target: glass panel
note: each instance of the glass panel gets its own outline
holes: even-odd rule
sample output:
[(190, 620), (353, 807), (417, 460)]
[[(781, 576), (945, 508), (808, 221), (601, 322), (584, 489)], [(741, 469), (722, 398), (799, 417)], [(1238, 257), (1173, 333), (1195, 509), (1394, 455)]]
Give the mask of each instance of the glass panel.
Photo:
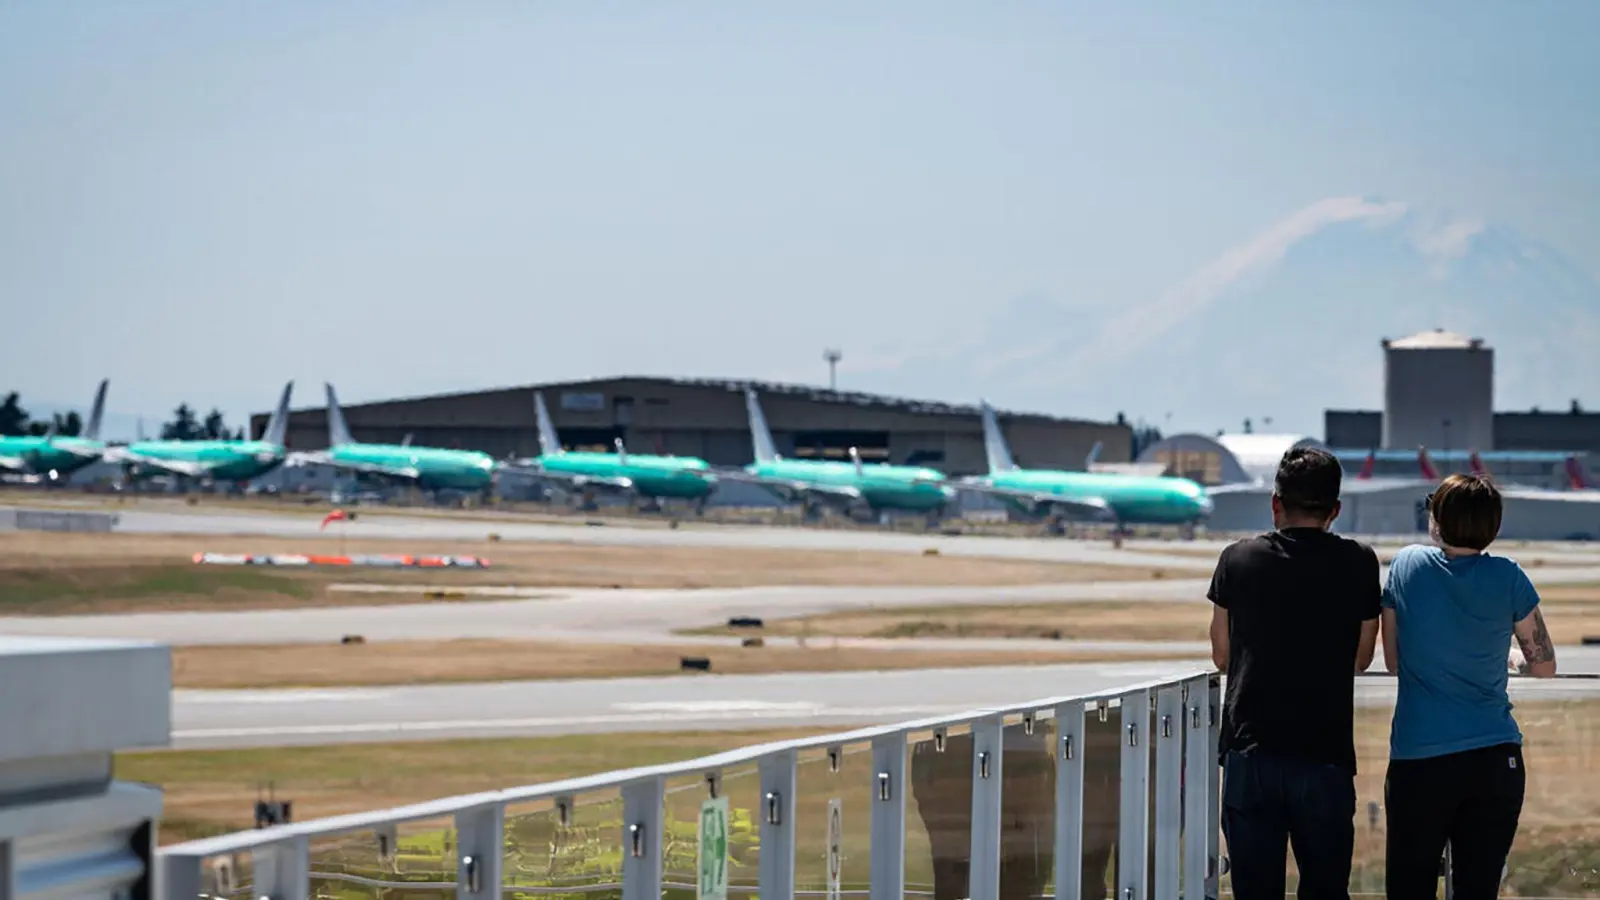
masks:
[(310, 881), (312, 897), (345, 900), (367, 898), (404, 898), (408, 900), (444, 900), (454, 897), (457, 878), (456, 832), (453, 817), (399, 824), (395, 844), (390, 853), (384, 853), (377, 832), (363, 831), (312, 839), (310, 846)]
[[(664, 827), (668, 842), (664, 850), (664, 896), (691, 900), (696, 896), (699, 855), (699, 834), (702, 806), (711, 796), (704, 776), (687, 776), (667, 780)], [(728, 801), (728, 828), (727, 841), (728, 863), (727, 881), (729, 895), (755, 895), (759, 885), (759, 831), (761, 800), (759, 768), (752, 764), (722, 771), (717, 794)]]
[(906, 858), (906, 894), (949, 900), (969, 896), (968, 868), (970, 855), (973, 746), (970, 726), (951, 726), (942, 741), (931, 731), (910, 734), (907, 739)]
[(1023, 900), (1044, 896), (1053, 876), (1055, 783), (1054, 723), (1036, 719), (1030, 727), (1021, 715), (1006, 718), (1003, 735), (1002, 782), (1002, 822), (999, 896), (1005, 900), (1016, 898)]
[(1086, 711), (1083, 756), (1084, 780), (1082, 863), (1082, 897), (1086, 900), (1099, 900), (1112, 894), (1114, 888), (1116, 850), (1119, 840), (1121, 789), (1121, 703), (1114, 701)]
[(805, 751), (799, 755), (797, 770), (795, 895), (829, 896), (830, 879), (829, 862), (830, 808), (837, 807), (840, 834), (838, 868), (839, 889), (842, 896), (866, 896), (870, 879), (870, 844), (874, 770), (870, 744), (845, 745), (838, 753), (837, 771), (826, 750)]
[(572, 798), (565, 825), (554, 801), (546, 800), (508, 806), (505, 819), (503, 883), (507, 891), (518, 896), (579, 897), (601, 900), (621, 897), (623, 804), (616, 789), (582, 794)]
[(202, 893), (207, 896), (224, 900), (253, 900), (253, 859), (249, 852), (212, 857), (206, 860), (202, 867)]

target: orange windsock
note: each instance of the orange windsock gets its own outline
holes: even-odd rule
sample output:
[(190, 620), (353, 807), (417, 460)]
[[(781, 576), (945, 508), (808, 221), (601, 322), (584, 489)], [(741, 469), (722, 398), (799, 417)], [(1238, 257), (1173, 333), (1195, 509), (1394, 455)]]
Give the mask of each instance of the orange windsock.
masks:
[(325, 529), (329, 522), (336, 521), (345, 521), (349, 518), (343, 509), (335, 509), (328, 514), (322, 521), (318, 529)]

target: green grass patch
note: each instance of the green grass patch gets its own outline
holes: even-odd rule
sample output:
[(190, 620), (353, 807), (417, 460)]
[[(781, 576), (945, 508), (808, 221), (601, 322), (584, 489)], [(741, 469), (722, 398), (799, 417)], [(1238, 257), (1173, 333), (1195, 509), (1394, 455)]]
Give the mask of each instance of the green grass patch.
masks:
[(294, 576), (244, 568), (226, 569), (177, 564), (119, 568), (23, 569), (0, 572), (0, 613), (28, 613), (42, 608), (59, 609), (93, 605), (110, 600), (136, 601), (157, 598), (227, 598), (271, 594), (299, 600), (309, 599), (316, 593), (314, 585)]

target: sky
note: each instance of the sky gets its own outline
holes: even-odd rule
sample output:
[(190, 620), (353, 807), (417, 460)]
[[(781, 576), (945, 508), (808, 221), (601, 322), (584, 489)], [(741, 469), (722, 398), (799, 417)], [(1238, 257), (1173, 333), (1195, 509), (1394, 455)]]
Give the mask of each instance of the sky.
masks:
[[(1548, 0), (1501, 2), (956, 3), (933, 0), (801, 4), (589, 2), (110, 2), (0, 3), (0, 386), (42, 403), (86, 404), (100, 377), (111, 377), (110, 411), (158, 418), (182, 401), (240, 416), (269, 408), (284, 380), (297, 380), (296, 406), (318, 405), (324, 380), (350, 401), (627, 373), (826, 382), (825, 347), (841, 348), (840, 386), (869, 390), (892, 379), (896, 352), (961, 345), (1000, 309), (1033, 298), (1066, 310), (1144, 305), (1227, 265), (1228, 255), (1327, 198), (1374, 197), (1465, 212), (1533, 236), (1592, 274), (1600, 270), (1599, 4)], [(1104, 408), (1043, 411), (1103, 415)]]

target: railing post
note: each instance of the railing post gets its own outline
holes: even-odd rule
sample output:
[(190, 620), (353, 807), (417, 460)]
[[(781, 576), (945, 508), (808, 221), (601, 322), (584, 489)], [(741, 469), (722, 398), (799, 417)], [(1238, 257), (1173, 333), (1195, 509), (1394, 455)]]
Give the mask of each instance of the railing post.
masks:
[(971, 797), (971, 816), (969, 878), (968, 897), (972, 900), (999, 900), (999, 887), (1002, 819), (1003, 716), (996, 715), (977, 721), (972, 727), (973, 743)]
[(204, 859), (197, 856), (170, 855), (160, 857), (156, 870), (153, 895), (154, 900), (196, 900), (203, 893)]
[(1202, 900), (1208, 875), (1210, 822), (1208, 817), (1215, 817), (1208, 793), (1217, 764), (1211, 750), (1208, 679), (1202, 678), (1189, 681), (1184, 685), (1183, 746), (1183, 856), (1182, 893), (1185, 900)]
[(1152, 896), (1161, 900), (1174, 900), (1179, 894), (1180, 848), (1182, 829), (1182, 795), (1184, 718), (1182, 701), (1183, 687), (1175, 684), (1160, 688), (1157, 693), (1156, 716), (1153, 724), (1156, 756), (1155, 815), (1155, 847)]
[(1214, 674), (1207, 677), (1207, 703), (1206, 736), (1207, 758), (1212, 761), (1207, 767), (1208, 776), (1206, 790), (1207, 865), (1206, 898), (1218, 898), (1220, 894), (1220, 878), (1223, 873), (1220, 852), (1220, 803), (1221, 767), (1218, 761), (1223, 697), (1220, 675)]
[(762, 797), (759, 814), (761, 822), (759, 833), (759, 895), (765, 898), (785, 898), (793, 896), (795, 881), (796, 835), (793, 816), (797, 805), (797, 753), (791, 749), (761, 758), (759, 768)]
[(664, 781), (660, 776), (625, 785), (621, 791), (624, 810), (622, 834), (623, 868), (622, 900), (659, 900), (662, 895), (664, 803)]
[(457, 900), (500, 900), (502, 889), (504, 846), (504, 806), (499, 803), (490, 806), (459, 812), (455, 818), (457, 835), (458, 873)]
[(1114, 900), (1148, 900), (1149, 806), (1148, 782), (1150, 762), (1149, 749), (1150, 695), (1147, 689), (1121, 696), (1121, 794), (1117, 873), (1118, 895)]
[(1084, 733), (1085, 727), (1084, 704), (1078, 699), (1056, 707), (1055, 712), (1058, 734), (1056, 751), (1057, 768), (1054, 829), (1055, 839), (1054, 879), (1056, 900), (1080, 900), (1082, 885), (1082, 867), (1084, 786)]
[(872, 742), (874, 766), (872, 789), (870, 853), (870, 900), (903, 900), (905, 865), (905, 788), (906, 736), (902, 732), (876, 738)]
[(309, 840), (304, 837), (292, 837), (253, 851), (252, 866), (255, 897), (273, 900), (307, 900), (309, 893)]

